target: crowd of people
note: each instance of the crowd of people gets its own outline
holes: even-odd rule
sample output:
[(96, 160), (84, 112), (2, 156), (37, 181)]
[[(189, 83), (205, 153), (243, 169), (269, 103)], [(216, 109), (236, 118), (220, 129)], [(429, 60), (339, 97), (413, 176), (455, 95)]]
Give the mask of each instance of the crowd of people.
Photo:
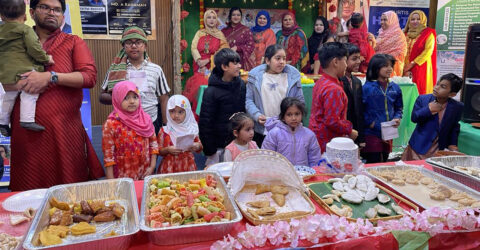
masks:
[[(233, 161), (244, 150), (262, 148), (279, 152), (295, 165), (316, 166), (329, 141), (335, 137), (350, 137), (359, 145), (363, 157), (368, 163), (386, 161), (392, 149), (392, 140), (382, 140), (381, 123), (391, 121), (398, 127), (402, 118), (403, 108), (401, 88), (389, 79), (394, 74), (410, 75), (423, 91), (415, 104), (411, 117), (417, 127), (403, 156), (404, 160), (425, 158), (444, 148), (456, 150), (462, 104), (451, 98), (460, 90), (463, 81), (455, 74), (447, 74), (433, 87), (435, 71), (435, 32), (426, 27), (426, 18), (422, 11), (414, 11), (410, 16), (404, 33), (400, 30), (396, 14), (391, 11), (382, 14), (382, 27), (376, 42), (367, 32), (363, 16), (355, 12), (342, 31), (342, 38), (348, 37), (349, 43), (341, 43), (329, 29), (329, 22), (323, 17), (317, 17), (312, 35), (309, 39), (296, 22), (294, 13), (286, 12), (282, 17), (282, 29), (275, 35), (270, 27), (270, 17), (267, 11), (259, 11), (254, 27), (250, 29), (241, 24), (242, 12), (240, 8), (231, 8), (227, 28), (219, 31), (216, 11), (206, 10), (204, 18), (204, 28), (197, 32), (192, 43), (194, 75), (187, 81), (183, 95), (168, 96), (170, 90), (161, 67), (151, 61), (148, 55), (146, 34), (141, 28), (134, 26), (125, 29), (120, 41), (122, 48), (113, 61), (103, 81), (100, 102), (114, 107), (103, 126), (102, 144), (105, 172), (99, 161), (83, 127), (79, 110), (82, 100), (82, 88), (92, 88), (96, 82), (96, 67), (90, 51), (82, 39), (59, 31), (64, 18), (65, 0), (30, 0), (30, 13), (36, 25), (33, 30), (24, 24), (26, 7), (23, 0), (0, 0), (2, 20), (6, 23), (0, 25), (0, 57), (9, 58), (8, 65), (40, 65), (34, 72), (20, 67), (2, 71), (0, 81), (11, 97), (9, 101), (3, 101), (2, 108), (8, 111), (0, 126), (2, 134), (11, 136), (11, 190), (23, 190), (88, 180), (104, 176), (108, 178), (129, 177), (137, 180), (154, 173), (157, 161), (162, 160), (156, 173), (167, 173), (197, 170), (193, 152), (202, 152), (207, 158), (207, 165), (223, 161)], [(306, 114), (300, 71), (311, 72), (316, 69), (323, 73), (314, 86), (308, 127), (303, 126), (302, 119)], [(24, 120), (24, 103), (16, 98), (20, 92), (38, 96), (28, 111), (36, 111)], [(207, 83), (199, 116), (194, 113), (198, 88)], [(363, 70), (367, 73), (365, 86), (353, 73)], [(241, 69), (250, 70), (246, 84), (239, 76)], [(6, 40), (4, 34), (20, 34)], [(393, 34), (402, 38), (393, 40)], [(14, 55), (24, 55), (28, 60)]]

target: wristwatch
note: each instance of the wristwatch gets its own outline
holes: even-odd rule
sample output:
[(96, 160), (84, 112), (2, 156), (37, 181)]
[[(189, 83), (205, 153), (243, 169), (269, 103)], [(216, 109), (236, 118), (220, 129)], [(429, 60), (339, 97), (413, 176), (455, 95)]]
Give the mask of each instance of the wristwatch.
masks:
[(55, 85), (58, 83), (58, 76), (56, 72), (52, 71), (50, 71), (51, 75), (50, 82)]

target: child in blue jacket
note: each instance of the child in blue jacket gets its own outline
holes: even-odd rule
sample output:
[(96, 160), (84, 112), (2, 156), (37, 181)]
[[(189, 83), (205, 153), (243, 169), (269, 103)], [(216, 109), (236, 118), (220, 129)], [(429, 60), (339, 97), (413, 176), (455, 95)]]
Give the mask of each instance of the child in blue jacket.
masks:
[(362, 149), (362, 157), (369, 163), (386, 162), (389, 154), (392, 150), (392, 140), (383, 141), (381, 133), (381, 122), (395, 121), (395, 126), (399, 127), (403, 112), (403, 106), (402, 93), (400, 87), (393, 82), (389, 82), (389, 78), (393, 71), (395, 60), (392, 56), (385, 54), (376, 54), (371, 59), (367, 71), (367, 80), (363, 87), (363, 93), (362, 100), (364, 107), (364, 115), (365, 137), (366, 147)]
[(463, 108), (463, 103), (457, 101), (452, 99), (462, 87), (462, 79), (453, 73), (449, 73), (441, 77), (438, 83), (434, 86), (433, 93), (419, 96), (416, 101), (413, 109), (411, 119), (413, 123), (418, 123), (410, 139), (409, 144), (402, 156), (402, 160), (419, 160), (428, 158), (433, 156), (438, 150), (442, 150), (446, 148), (453, 151), (458, 151), (457, 144), (460, 127), (459, 121), (460, 121)]

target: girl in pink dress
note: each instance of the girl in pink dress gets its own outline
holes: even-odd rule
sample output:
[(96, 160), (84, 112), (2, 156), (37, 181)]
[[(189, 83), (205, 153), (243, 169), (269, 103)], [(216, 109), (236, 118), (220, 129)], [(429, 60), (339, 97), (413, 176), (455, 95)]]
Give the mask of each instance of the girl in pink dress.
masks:
[(226, 146), (223, 161), (234, 161), (237, 156), (244, 151), (252, 149), (259, 149), (255, 141), (253, 141), (254, 131), (254, 123), (252, 118), (245, 113), (241, 112), (233, 114), (230, 120), (233, 135), (235, 138), (230, 144)]
[(158, 146), (153, 124), (149, 115), (141, 108), (139, 91), (134, 82), (123, 81), (116, 84), (112, 92), (112, 98), (113, 110), (108, 117), (103, 127), (102, 134), (102, 146), (106, 171), (106, 176), (108, 179), (115, 178), (128, 177), (135, 180), (142, 179), (146, 176), (152, 174), (155, 168), (158, 151)]

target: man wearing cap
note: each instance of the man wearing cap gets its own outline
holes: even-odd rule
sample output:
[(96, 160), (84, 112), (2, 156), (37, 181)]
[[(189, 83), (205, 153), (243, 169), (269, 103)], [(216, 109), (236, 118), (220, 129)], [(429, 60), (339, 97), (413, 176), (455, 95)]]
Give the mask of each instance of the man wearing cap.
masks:
[[(107, 73), (102, 86), (103, 91), (99, 98), (101, 103), (111, 105), (111, 92), (114, 85), (120, 81), (127, 80), (134, 82), (137, 86), (140, 92), (141, 98), (141, 105), (145, 112), (150, 115), (154, 124), (156, 133), (158, 133), (159, 129), (162, 125), (162, 121), (166, 123), (166, 104), (167, 106), (169, 88), (164, 74), (162, 68), (158, 65), (151, 62), (146, 51), (147, 45), (147, 39), (144, 30), (136, 26), (131, 26), (124, 30), (121, 40), (123, 47), (114, 59)], [(158, 111), (157, 105), (160, 101), (161, 107), (161, 111), (162, 117), (157, 117)]]

